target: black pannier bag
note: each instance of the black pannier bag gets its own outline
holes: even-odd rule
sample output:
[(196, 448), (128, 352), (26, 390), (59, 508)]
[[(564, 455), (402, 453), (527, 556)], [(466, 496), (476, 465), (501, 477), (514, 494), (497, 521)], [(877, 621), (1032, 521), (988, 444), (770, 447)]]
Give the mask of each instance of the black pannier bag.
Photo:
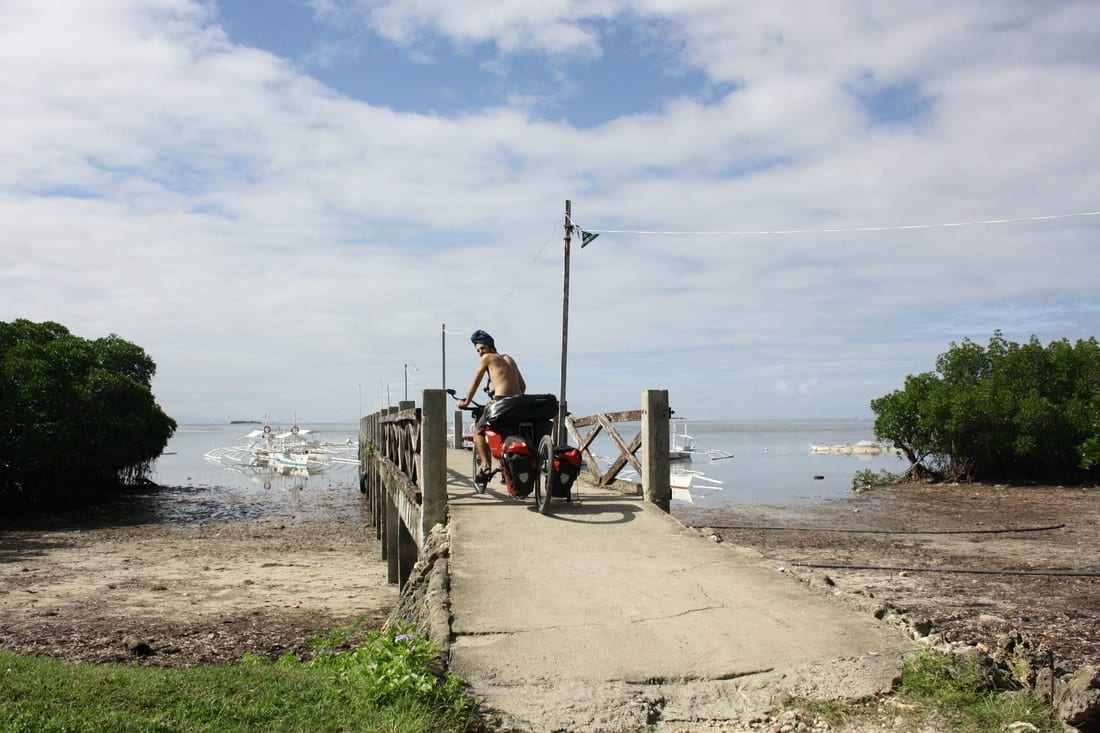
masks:
[(532, 422), (556, 419), (558, 411), (558, 400), (554, 394), (528, 394), (501, 398), (492, 402), (487, 406), (485, 415), (488, 425), (492, 426), (525, 422)]

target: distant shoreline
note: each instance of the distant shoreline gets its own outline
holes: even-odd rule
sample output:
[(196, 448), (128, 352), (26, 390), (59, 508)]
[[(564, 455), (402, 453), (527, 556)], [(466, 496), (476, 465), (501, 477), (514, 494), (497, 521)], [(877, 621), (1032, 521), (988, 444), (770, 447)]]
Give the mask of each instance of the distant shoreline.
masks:
[(257, 420), (231, 420), (229, 424), (233, 425), (244, 424), (262, 424), (262, 422)]

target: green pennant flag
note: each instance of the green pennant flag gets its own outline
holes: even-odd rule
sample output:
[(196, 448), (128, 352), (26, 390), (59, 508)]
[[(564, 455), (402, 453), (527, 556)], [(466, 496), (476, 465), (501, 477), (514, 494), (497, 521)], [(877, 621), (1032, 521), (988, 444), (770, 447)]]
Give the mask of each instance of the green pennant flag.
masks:
[(578, 231), (580, 231), (582, 241), (581, 248), (584, 248), (588, 244), (599, 236), (599, 233), (589, 232), (582, 229)]

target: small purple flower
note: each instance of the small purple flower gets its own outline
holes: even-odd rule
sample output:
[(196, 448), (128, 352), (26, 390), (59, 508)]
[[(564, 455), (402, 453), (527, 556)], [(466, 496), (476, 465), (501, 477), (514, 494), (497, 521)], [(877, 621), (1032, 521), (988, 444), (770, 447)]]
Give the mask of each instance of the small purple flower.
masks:
[(395, 642), (409, 641), (413, 638), (407, 634), (399, 634), (394, 637)]

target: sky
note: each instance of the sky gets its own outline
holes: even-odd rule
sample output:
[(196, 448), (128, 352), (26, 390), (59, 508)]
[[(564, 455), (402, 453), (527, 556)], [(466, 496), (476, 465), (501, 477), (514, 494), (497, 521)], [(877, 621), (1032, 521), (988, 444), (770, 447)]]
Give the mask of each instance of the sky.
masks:
[(873, 418), (869, 401), (903, 387), (906, 376), (933, 370), (936, 357), (964, 338), (986, 345), (996, 329), (1015, 342), (1100, 337), (1100, 2), (984, 0), (873, 1), (587, 0), (0, 0), (0, 320), (56, 321), (86, 339), (116, 334), (143, 347), (158, 365), (152, 388), (159, 404), (181, 424), (234, 420), (345, 422), (435, 387), (468, 388), (477, 362), (468, 334), (483, 328), (519, 363), (531, 392), (561, 391), (566, 202), (574, 225), (600, 236), (582, 248), (574, 233), (569, 255), (566, 397), (574, 415), (639, 408), (644, 389), (666, 389), (676, 415), (690, 419)]

